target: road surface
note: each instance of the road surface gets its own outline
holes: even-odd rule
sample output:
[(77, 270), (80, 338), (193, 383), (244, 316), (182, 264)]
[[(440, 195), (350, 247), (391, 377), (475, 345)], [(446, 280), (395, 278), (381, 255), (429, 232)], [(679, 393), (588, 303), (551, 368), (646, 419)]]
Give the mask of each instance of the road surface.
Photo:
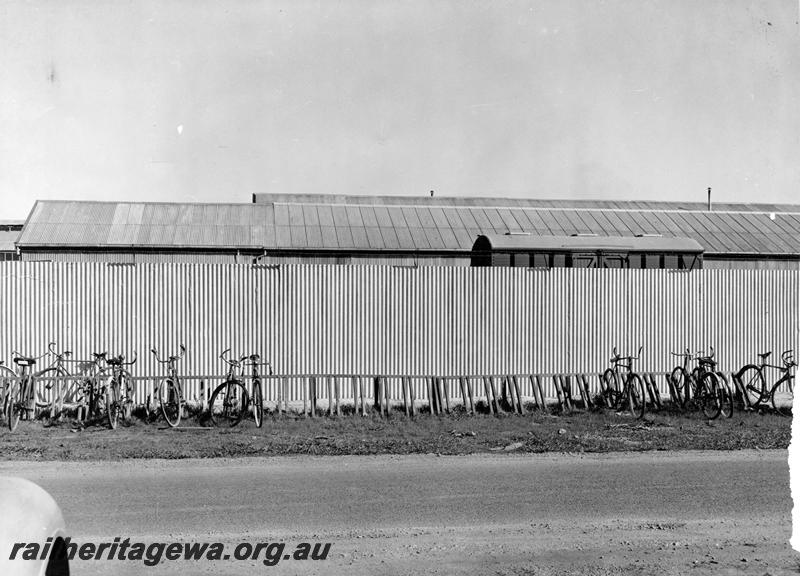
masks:
[(261, 557), (255, 560), (164, 560), (150, 568), (135, 560), (73, 561), (73, 574), (428, 574), (687, 574), (777, 574), (796, 569), (800, 563), (788, 544), (792, 531), (787, 451), (745, 451), (592, 455), (529, 455), (318, 457), (194, 460), (130, 460), (119, 462), (0, 462), (0, 475), (19, 475), (39, 483), (60, 502), (74, 542), (100, 542), (128, 538), (133, 542), (222, 542), (228, 552), (241, 542), (285, 542), (288, 552), (304, 541), (332, 544), (326, 560), (281, 560), (276, 566), (265, 566)]

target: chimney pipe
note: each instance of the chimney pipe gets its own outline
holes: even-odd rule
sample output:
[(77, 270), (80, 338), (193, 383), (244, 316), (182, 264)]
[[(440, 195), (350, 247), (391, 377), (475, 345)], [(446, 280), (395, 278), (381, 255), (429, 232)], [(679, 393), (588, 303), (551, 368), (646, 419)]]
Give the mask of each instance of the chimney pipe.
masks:
[(709, 212), (712, 211), (711, 194), (711, 187), (708, 187), (708, 201), (707, 208)]

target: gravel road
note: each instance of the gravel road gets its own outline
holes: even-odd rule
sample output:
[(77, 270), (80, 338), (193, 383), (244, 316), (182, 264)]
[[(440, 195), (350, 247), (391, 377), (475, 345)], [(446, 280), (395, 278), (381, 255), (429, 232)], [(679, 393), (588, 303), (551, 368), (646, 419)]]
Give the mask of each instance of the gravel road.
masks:
[(286, 542), (289, 552), (301, 541), (333, 543), (325, 561), (285, 560), (270, 568), (259, 560), (167, 561), (146, 569), (137, 561), (74, 561), (73, 574), (370, 574), (686, 574), (777, 574), (798, 569), (800, 557), (790, 549), (791, 513), (787, 451), (761, 451), (609, 454), (603, 455), (530, 455), (314, 457), (195, 460), (129, 460), (117, 462), (0, 462), (0, 474), (24, 476), (45, 487), (61, 505), (74, 541), (110, 541), (116, 536), (142, 542), (170, 541), (223, 542), (232, 549), (238, 542)]

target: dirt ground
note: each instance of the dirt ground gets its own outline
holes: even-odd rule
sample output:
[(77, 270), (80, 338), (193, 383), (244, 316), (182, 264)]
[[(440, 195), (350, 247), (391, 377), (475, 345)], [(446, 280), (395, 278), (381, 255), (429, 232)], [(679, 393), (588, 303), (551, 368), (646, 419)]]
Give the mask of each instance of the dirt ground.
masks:
[(146, 568), (137, 562), (103, 561), (77, 562), (73, 574), (149, 574), (343, 574), (359, 576), (390, 574), (589, 576), (630, 574), (648, 576), (743, 574), (756, 576), (798, 573), (800, 556), (789, 548), (792, 508), (786, 450), (727, 452), (649, 452), (597, 454), (489, 454), (437, 457), (432, 455), (244, 458), (203, 460), (126, 460), (110, 466), (102, 462), (0, 462), (0, 474), (21, 475), (42, 484), (62, 506), (70, 533), (75, 540), (100, 542), (119, 536), (145, 541), (220, 541), (231, 547), (240, 542), (332, 542), (326, 561), (286, 561), (270, 568), (257, 561), (173, 561)]

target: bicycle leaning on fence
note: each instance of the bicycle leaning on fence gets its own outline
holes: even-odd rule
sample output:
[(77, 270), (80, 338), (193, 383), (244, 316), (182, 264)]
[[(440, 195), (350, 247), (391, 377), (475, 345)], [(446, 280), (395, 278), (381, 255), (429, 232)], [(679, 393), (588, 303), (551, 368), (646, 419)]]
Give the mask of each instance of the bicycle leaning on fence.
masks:
[(51, 352), (47, 351), (43, 354), (35, 357), (22, 354), (12, 351), (13, 361), (20, 369), (8, 388), (4, 404), (4, 411), (8, 427), (13, 432), (17, 427), (21, 418), (32, 419), (36, 416), (36, 374), (32, 371), (37, 362)]
[(159, 363), (167, 365), (167, 376), (162, 378), (149, 396), (145, 405), (146, 413), (149, 419), (153, 417), (160, 411), (170, 427), (177, 427), (182, 417), (184, 402), (181, 380), (177, 370), (177, 362), (183, 358), (186, 352), (185, 346), (180, 343), (180, 355), (172, 355), (165, 359), (160, 358), (157, 351), (154, 347), (151, 351)]
[(68, 403), (72, 400), (75, 391), (69, 389), (69, 382), (72, 377), (68, 370), (64, 367), (65, 362), (70, 362), (71, 351), (57, 352), (55, 348), (56, 344), (51, 342), (48, 346), (49, 353), (54, 357), (54, 361), (46, 368), (40, 371), (36, 374), (37, 378), (45, 381), (45, 389), (50, 392), (49, 408), (51, 420), (57, 420), (61, 418), (63, 412), (64, 404)]
[[(786, 350), (781, 355), (782, 365), (772, 365), (767, 363), (767, 359), (772, 352), (758, 354), (760, 361), (759, 365), (751, 364), (742, 367), (734, 377), (752, 408), (760, 404), (770, 402), (774, 410), (781, 415), (788, 416), (792, 414), (793, 398), (793, 388), (794, 376), (793, 369), (798, 364), (793, 360), (793, 350)], [(765, 373), (767, 368), (777, 369), (781, 375), (773, 384), (768, 384)]]
[[(715, 353), (712, 346), (709, 356), (703, 352), (691, 353), (688, 348), (682, 353), (670, 353), (674, 356), (683, 357), (683, 364), (675, 367), (669, 376), (672, 396), (682, 410), (695, 409), (700, 409), (706, 418), (715, 419), (721, 414), (730, 418), (733, 412), (733, 397), (725, 376), (717, 368), (717, 363), (714, 359)], [(694, 359), (698, 364), (689, 371), (689, 363)]]
[(4, 365), (4, 361), (0, 360), (0, 406), (2, 409), (2, 417), (6, 419), (7, 411), (6, 404), (10, 396), (10, 391), (12, 386), (17, 380), (17, 374), (10, 368)]
[[(719, 409), (717, 416), (722, 415), (727, 418), (732, 418), (734, 406), (733, 399), (733, 395), (727, 378), (724, 373), (718, 370), (718, 362), (714, 359), (715, 352), (713, 347), (709, 347), (710, 351), (710, 355), (705, 355), (705, 351), (699, 351), (696, 356), (697, 364), (692, 372), (692, 378), (694, 382), (699, 382), (705, 379), (706, 384), (705, 388), (712, 396), (716, 396)], [(706, 374), (712, 374), (714, 378), (706, 378)], [(710, 398), (708, 403), (711, 404)]]
[[(224, 423), (231, 427), (236, 426), (241, 420), (247, 411), (250, 404), (250, 397), (244, 384), (243, 369), (245, 361), (254, 357), (258, 359), (257, 355), (250, 356), (246, 355), (242, 356), (237, 360), (226, 358), (231, 349), (227, 349), (219, 356), (229, 367), (223, 382), (215, 388), (210, 397), (206, 419), (214, 426)], [(260, 412), (256, 422), (260, 426)], [(260, 379), (259, 381), (259, 395), (260, 393)]]
[(252, 398), (252, 407), (253, 415), (256, 425), (260, 428), (263, 423), (263, 391), (259, 369), (260, 366), (268, 366), (268, 375), (273, 376), (272, 366), (270, 362), (259, 362), (260, 358), (259, 354), (253, 354), (246, 358), (244, 365), (251, 367), (251, 372), (249, 376), (251, 380)]
[(646, 408), (645, 404), (646, 400), (643, 382), (640, 376), (633, 371), (633, 360), (639, 359), (642, 349), (641, 345), (636, 356), (620, 356), (615, 346), (613, 350), (613, 355), (610, 361), (612, 366), (605, 371), (601, 378), (601, 387), (600, 394), (607, 407), (621, 411), (627, 408), (633, 416), (640, 419), (644, 416)]
[(131, 418), (133, 403), (133, 383), (131, 374), (124, 367), (132, 365), (137, 361), (136, 352), (134, 352), (132, 361), (125, 362), (125, 356), (121, 355), (106, 359), (108, 370), (105, 374), (110, 374), (105, 386), (106, 409), (108, 421), (112, 429), (116, 428), (121, 417), (125, 422)]

